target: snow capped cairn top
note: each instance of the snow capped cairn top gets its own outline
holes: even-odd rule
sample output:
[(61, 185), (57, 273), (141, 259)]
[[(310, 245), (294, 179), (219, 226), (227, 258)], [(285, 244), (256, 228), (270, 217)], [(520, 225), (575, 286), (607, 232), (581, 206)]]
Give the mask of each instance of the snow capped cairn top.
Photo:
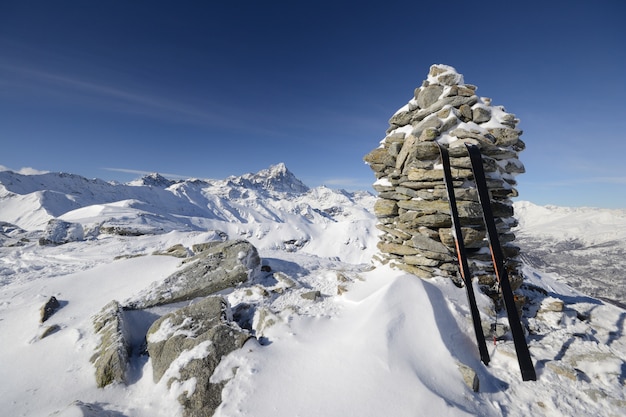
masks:
[(426, 81), (430, 84), (439, 84), (451, 86), (454, 85), (464, 84), (464, 79), (463, 75), (459, 74), (454, 67), (446, 65), (440, 64), (435, 64), (430, 67), (430, 70)]

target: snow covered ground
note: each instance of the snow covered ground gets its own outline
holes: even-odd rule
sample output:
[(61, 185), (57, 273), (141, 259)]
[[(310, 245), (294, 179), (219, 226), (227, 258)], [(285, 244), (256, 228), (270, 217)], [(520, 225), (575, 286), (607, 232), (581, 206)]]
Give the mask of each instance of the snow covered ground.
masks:
[[(321, 188), (310, 190), (300, 187), (283, 167), (274, 167), (267, 172), (218, 182), (189, 181), (169, 184), (156, 178), (131, 185), (113, 185), (66, 175), (18, 176), (2, 173), (0, 220), (14, 225), (0, 224), (0, 359), (0, 406), (6, 416), (60, 416), (169, 417), (181, 414), (176, 395), (161, 382), (153, 382), (150, 358), (141, 354), (132, 355), (129, 383), (97, 388), (90, 358), (98, 342), (90, 320), (109, 300), (126, 300), (180, 268), (180, 258), (152, 254), (180, 243), (186, 247), (222, 237), (246, 238), (258, 248), (264, 263), (279, 273), (276, 280), (254, 280), (225, 294), (232, 308), (246, 302), (270, 313), (275, 324), (266, 328), (246, 345), (223, 359), (211, 380), (227, 381), (217, 416), (413, 416), (417, 415), (478, 416), (622, 416), (626, 407), (626, 311), (569, 287), (561, 276), (533, 258), (525, 267), (526, 282), (522, 291), (529, 300), (525, 312), (529, 346), (539, 380), (522, 383), (511, 340), (505, 338), (488, 344), (492, 360), (486, 367), (479, 360), (464, 291), (442, 277), (426, 281), (369, 261), (376, 250), (376, 219), (369, 213), (374, 197)], [(518, 204), (521, 236), (542, 235), (591, 242), (602, 224), (616, 233), (626, 224), (624, 213), (600, 214), (593, 227), (576, 230), (569, 216), (553, 217), (553, 228), (538, 227), (538, 219), (547, 220), (556, 210)], [(38, 240), (49, 219), (55, 217), (84, 226), (84, 239), (59, 245), (40, 246)], [(485, 325), (506, 324), (506, 318), (477, 290), (480, 311)], [(60, 300), (61, 308), (44, 324), (39, 323), (39, 309), (51, 295)], [(458, 363), (474, 369), (480, 382), (478, 393), (465, 384)], [(59, 325), (57, 332), (39, 339), (46, 326)], [(313, 289), (322, 295), (316, 301), (300, 297)], [(116, 226), (118, 231), (143, 231), (142, 235), (107, 232)]]

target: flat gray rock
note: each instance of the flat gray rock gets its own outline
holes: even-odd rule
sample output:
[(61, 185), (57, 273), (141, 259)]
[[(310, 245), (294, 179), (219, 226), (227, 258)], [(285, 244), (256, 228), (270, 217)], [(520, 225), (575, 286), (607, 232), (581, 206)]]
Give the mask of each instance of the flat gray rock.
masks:
[(140, 309), (190, 300), (211, 295), (226, 289), (235, 287), (241, 283), (246, 282), (255, 270), (260, 269), (261, 263), (257, 250), (252, 244), (245, 240), (230, 240), (225, 242), (219, 241), (209, 242), (195, 248), (201, 248), (202, 251), (184, 261), (185, 267), (171, 275), (161, 283), (140, 294), (137, 298), (128, 302), (125, 308)]

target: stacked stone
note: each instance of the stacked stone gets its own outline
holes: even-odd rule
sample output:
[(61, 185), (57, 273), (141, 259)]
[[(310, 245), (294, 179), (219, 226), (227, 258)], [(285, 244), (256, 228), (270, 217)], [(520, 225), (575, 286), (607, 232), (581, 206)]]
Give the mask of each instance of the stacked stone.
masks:
[(500, 106), (491, 106), (491, 99), (478, 97), (475, 86), (464, 83), (463, 76), (450, 66), (432, 65), (427, 79), (414, 93), (414, 97), (391, 117), (389, 129), (380, 146), (365, 156), (365, 160), (374, 172), (377, 179), (373, 186), (379, 194), (374, 210), (379, 222), (377, 226), (383, 233), (378, 244), (380, 260), (424, 278), (440, 275), (457, 277), (458, 269), (451, 229), (451, 219), (437, 142), (448, 147), (451, 159), (452, 172), (461, 224), (473, 274), (478, 275), (482, 285), (492, 286), (495, 280), (484, 224), (465, 143), (475, 144), (481, 149), (497, 227), (513, 285), (521, 283), (520, 263), (517, 258), (519, 250), (513, 243), (515, 237), (510, 229), (516, 225), (511, 198), (517, 196), (515, 176), (525, 171), (517, 155), (526, 147), (520, 138), (522, 132), (516, 129), (519, 120)]

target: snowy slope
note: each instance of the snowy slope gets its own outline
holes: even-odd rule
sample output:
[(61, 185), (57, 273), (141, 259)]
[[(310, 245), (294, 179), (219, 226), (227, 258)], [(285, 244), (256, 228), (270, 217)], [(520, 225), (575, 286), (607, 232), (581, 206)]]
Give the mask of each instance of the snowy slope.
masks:
[[(133, 355), (129, 384), (97, 389), (90, 359), (97, 342), (90, 318), (112, 299), (124, 301), (180, 268), (180, 258), (151, 255), (179, 243), (186, 247), (223, 237), (246, 238), (258, 247), (264, 264), (281, 273), (276, 281), (257, 278), (225, 294), (232, 308), (248, 303), (268, 312), (275, 324), (262, 330), (262, 344), (253, 339), (224, 359), (211, 380), (227, 381), (217, 416), (413, 416), (417, 415), (478, 416), (621, 416), (626, 405), (626, 360), (625, 311), (569, 287), (558, 273), (543, 268), (532, 252), (524, 271), (528, 280), (522, 291), (529, 300), (525, 310), (529, 347), (539, 376), (537, 382), (522, 382), (511, 342), (507, 337), (488, 344), (492, 360), (487, 368), (479, 360), (464, 291), (442, 277), (426, 281), (370, 262), (377, 240), (372, 195), (319, 188), (307, 189), (279, 165), (259, 173), (219, 180), (169, 181), (154, 175), (123, 186), (64, 174), (22, 176), (0, 172), (0, 254), (0, 356), (1, 360), (0, 403), (4, 414), (14, 416), (63, 416), (168, 417), (181, 415), (175, 392), (152, 380), (151, 360), (145, 355)], [(525, 239), (535, 234), (547, 244), (574, 237), (584, 242), (601, 242), (602, 233), (590, 233), (603, 227), (619, 229), (621, 216), (602, 213), (594, 224), (576, 231), (569, 215), (554, 218), (549, 228), (549, 216), (562, 211), (525, 204), (515, 206), (520, 216), (518, 235)], [(36, 242), (52, 216), (79, 224), (87, 230), (84, 239), (56, 246), (41, 246)], [(38, 339), (45, 326), (39, 323), (39, 307), (53, 294), (63, 306), (46, 324), (59, 324), (60, 330), (44, 339)], [(484, 326), (507, 324), (502, 312), (496, 313), (490, 300), (476, 289)], [(457, 362), (474, 369), (481, 383), (477, 393), (464, 383)], [(144, 233), (136, 235), (102, 232), (108, 225)], [(316, 301), (300, 297), (313, 289), (322, 295)]]

